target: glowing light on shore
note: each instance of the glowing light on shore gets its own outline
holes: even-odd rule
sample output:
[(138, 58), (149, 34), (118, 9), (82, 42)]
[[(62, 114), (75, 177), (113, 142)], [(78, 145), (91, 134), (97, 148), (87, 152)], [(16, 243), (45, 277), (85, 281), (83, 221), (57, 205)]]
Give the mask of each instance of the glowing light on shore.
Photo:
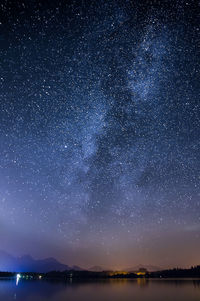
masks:
[(21, 277), (20, 273), (19, 275), (18, 273), (16, 276), (16, 284), (17, 286)]

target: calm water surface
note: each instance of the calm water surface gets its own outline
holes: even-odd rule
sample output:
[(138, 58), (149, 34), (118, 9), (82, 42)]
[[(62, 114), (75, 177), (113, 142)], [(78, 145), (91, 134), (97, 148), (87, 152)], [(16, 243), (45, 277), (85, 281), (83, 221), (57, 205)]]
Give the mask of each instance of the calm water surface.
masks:
[(68, 283), (60, 282), (32, 281), (19, 281), (17, 286), (14, 280), (0, 280), (0, 300), (3, 301), (17, 300), (22, 301), (89, 301), (105, 301), (109, 300), (124, 301), (147, 301), (195, 301), (200, 300), (200, 280), (146, 280), (142, 279), (134, 280), (119, 280), (115, 280), (92, 282), (74, 282)]

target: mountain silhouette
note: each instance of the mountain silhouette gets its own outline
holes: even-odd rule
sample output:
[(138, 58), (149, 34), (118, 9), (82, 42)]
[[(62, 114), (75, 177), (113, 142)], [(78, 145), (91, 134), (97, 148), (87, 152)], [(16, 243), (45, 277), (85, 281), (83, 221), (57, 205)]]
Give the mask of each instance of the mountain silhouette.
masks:
[(87, 270), (94, 272), (101, 272), (106, 270), (100, 266), (93, 266), (91, 267)]
[(144, 265), (140, 264), (136, 266), (135, 267), (123, 269), (127, 272), (132, 272), (137, 271), (142, 268), (144, 268), (148, 270), (149, 272), (158, 271), (162, 270), (162, 268), (157, 266), (149, 265)]
[(35, 259), (29, 255), (25, 255), (20, 257), (15, 257), (3, 251), (0, 251), (0, 271), (19, 272), (30, 272), (45, 273), (51, 271), (59, 271), (72, 270), (70, 269), (77, 270), (82, 270), (80, 267), (76, 266), (71, 267), (65, 264), (59, 262), (59, 261), (52, 257), (44, 259), (38, 260)]

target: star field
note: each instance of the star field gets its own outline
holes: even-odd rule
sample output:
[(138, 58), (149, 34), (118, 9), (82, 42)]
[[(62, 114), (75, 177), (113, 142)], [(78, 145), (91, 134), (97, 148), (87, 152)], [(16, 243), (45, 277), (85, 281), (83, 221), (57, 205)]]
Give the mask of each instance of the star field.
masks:
[(200, 245), (200, 186), (199, 129), (200, 125), (199, 84), (199, 51), (198, 47), (200, 30), (198, 16), (199, 3), (195, 1), (112, 1), (57, 1), (50, 3), (39, 1), (5, 1), (1, 6), (1, 54), (0, 103), (1, 107), (0, 148), (0, 224), (1, 249), (21, 255), (27, 253), (37, 257), (53, 256), (65, 262), (87, 266), (100, 264), (112, 267), (123, 267), (142, 262), (168, 266), (173, 264), (184, 265), (196, 264), (199, 260), (198, 249)]

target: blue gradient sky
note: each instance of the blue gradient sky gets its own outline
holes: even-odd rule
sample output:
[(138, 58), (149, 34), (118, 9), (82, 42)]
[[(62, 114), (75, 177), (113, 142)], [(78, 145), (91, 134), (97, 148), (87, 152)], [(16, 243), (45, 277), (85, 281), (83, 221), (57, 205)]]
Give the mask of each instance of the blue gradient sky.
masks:
[(197, 46), (199, 40), (198, 1), (83, 1), (57, 1), (50, 3), (43, 1), (5, 1), (1, 9), (4, 17), (1, 23), (1, 56), (0, 103), (1, 107), (0, 148), (0, 231), (1, 249), (16, 255), (29, 254), (37, 258), (52, 256), (70, 265), (77, 264), (86, 267), (96, 264), (117, 268), (143, 263), (167, 266), (176, 265), (186, 266), (199, 263), (200, 234), (199, 143), (200, 116), (199, 111), (199, 54)]

